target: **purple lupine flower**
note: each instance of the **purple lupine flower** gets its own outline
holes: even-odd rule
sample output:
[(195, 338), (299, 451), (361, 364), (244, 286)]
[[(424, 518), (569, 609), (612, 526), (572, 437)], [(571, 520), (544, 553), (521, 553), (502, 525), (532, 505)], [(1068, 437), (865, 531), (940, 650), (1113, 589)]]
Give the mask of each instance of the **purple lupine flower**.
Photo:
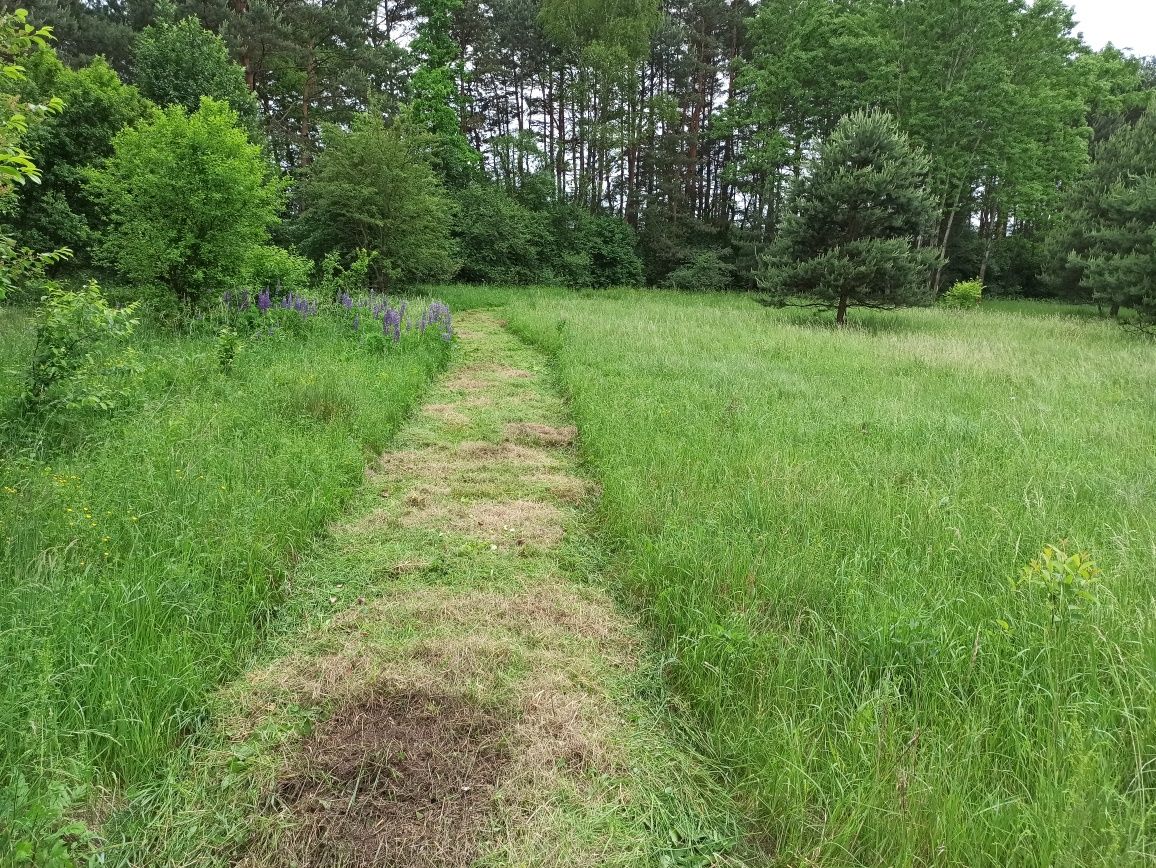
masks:
[(355, 313), (353, 321), (353, 328), (355, 332), (360, 330), (360, 313)]
[(257, 297), (257, 305), (259, 312), (263, 315), (269, 311), (272, 303), (270, 290), (266, 288), (261, 291)]
[(352, 297), (347, 294), (349, 293), (343, 292), (340, 298), (340, 302), (346, 310), (351, 310), (353, 306), (353, 301)]
[(223, 297), (224, 304), (226, 308), (230, 308), (232, 304), (232, 291), (226, 290)]

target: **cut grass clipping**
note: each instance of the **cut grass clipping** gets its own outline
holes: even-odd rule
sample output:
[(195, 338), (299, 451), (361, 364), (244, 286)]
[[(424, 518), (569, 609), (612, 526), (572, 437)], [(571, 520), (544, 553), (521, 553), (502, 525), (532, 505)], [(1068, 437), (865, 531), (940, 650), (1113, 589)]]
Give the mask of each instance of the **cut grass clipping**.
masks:
[(740, 842), (733, 810), (700, 762), (683, 750), (662, 702), (655, 663), (601, 588), (600, 552), (586, 528), (595, 489), (579, 476), (574, 432), (544, 370), (544, 361), (485, 315), (462, 318), (452, 369), (370, 474), (360, 506), (334, 527), (332, 537), (293, 571), (293, 590), (261, 662), (217, 697), (210, 729), (173, 762), (169, 777), (144, 791), (104, 827), (106, 858), (125, 864), (288, 866), (652, 866), (739, 865)]

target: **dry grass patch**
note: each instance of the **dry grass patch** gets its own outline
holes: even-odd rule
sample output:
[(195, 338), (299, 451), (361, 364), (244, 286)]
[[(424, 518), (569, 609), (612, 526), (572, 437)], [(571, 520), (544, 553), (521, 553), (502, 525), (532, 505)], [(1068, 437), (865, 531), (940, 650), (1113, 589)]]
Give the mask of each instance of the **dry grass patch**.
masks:
[(401, 526), (412, 528), (435, 528), (504, 547), (518, 547), (530, 545), (540, 548), (549, 548), (558, 545), (563, 539), (562, 515), (558, 507), (548, 503), (528, 500), (478, 500), (466, 502), (444, 501), (408, 507), (399, 518)]
[(577, 428), (573, 426), (554, 426), (532, 423), (513, 423), (505, 425), (504, 434), (506, 440), (526, 445), (546, 447), (553, 447), (571, 445), (577, 437)]
[(422, 409), (423, 413), (451, 427), (467, 427), (471, 421), (470, 417), (463, 413), (456, 407), (450, 404), (427, 404)]

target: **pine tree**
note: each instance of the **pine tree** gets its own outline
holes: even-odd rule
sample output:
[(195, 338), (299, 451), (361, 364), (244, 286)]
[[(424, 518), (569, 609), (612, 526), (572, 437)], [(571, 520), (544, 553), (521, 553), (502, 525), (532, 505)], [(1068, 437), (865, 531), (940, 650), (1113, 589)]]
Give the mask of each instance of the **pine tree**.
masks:
[(412, 121), (431, 135), (431, 165), (446, 182), (460, 186), (469, 180), (479, 161), (479, 154), (472, 149), (461, 131), (459, 116), (459, 97), (455, 81), (455, 72), (461, 74), (458, 46), (454, 43), (450, 31), (453, 10), (461, 5), (461, 0), (418, 0), (417, 7), (422, 19), (411, 49), (420, 61), (412, 79), (412, 99), (410, 107)]
[(1069, 253), (1069, 264), (1081, 273), (1081, 285), (1091, 292), (1095, 301), (1108, 305), (1115, 314), (1121, 307), (1134, 309), (1144, 326), (1156, 324), (1156, 105), (1155, 101), (1134, 126), (1123, 126), (1100, 146), (1092, 171), (1081, 186), (1082, 202), (1072, 220), (1081, 237), (1081, 249)]
[(926, 187), (930, 161), (909, 143), (889, 114), (857, 112), (844, 118), (821, 148), (812, 169), (795, 184), (775, 243), (759, 277), (759, 284), (778, 303), (836, 309), (836, 323), (843, 325), (848, 307), (890, 308), (930, 302), (929, 275), (937, 260), (936, 252), (918, 244), (935, 223), (936, 203)]

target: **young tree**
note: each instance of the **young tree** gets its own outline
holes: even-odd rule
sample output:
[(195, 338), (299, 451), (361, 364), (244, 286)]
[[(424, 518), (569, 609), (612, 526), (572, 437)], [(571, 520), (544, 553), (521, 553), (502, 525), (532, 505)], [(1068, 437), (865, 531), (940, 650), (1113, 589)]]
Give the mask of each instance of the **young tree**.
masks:
[(267, 243), (270, 228), (277, 224), (282, 188), (259, 146), (250, 143), (234, 112), (224, 103), (205, 97), (192, 115), (175, 105), (118, 133), (113, 142), (113, 154), (101, 168), (90, 173), (91, 187), (108, 214), (109, 226), (100, 249), (101, 257), (127, 279), (169, 289), (180, 302), (197, 307), (226, 289), (239, 285), (256, 250)]
[(836, 323), (843, 325), (848, 307), (890, 308), (930, 302), (928, 279), (937, 259), (935, 251), (918, 245), (935, 224), (936, 204), (928, 190), (929, 160), (911, 144), (888, 114), (858, 112), (843, 119), (823, 145), (813, 166), (795, 185), (776, 239), (758, 281), (776, 302), (836, 309)]
[(1156, 324), (1156, 105), (1154, 101), (1134, 126), (1123, 126), (1100, 146), (1092, 170), (1076, 192), (1078, 205), (1070, 221), (1080, 245), (1069, 253), (1068, 264), (1079, 273), (1081, 284), (1097, 302), (1109, 305), (1113, 316), (1123, 307), (1133, 308), (1146, 326)]
[(452, 207), (437, 178), (423, 157), (423, 137), (398, 123), (387, 126), (380, 114), (369, 112), (356, 115), (349, 129), (331, 125), (322, 129), (323, 148), (306, 174), (300, 192), (302, 211), (299, 223), (303, 249), (317, 259), (334, 250), (352, 257), (359, 248), (376, 254), (373, 265), (375, 283), (382, 288), (448, 278), (456, 271), (455, 246), (450, 234)]
[(256, 102), (246, 86), (244, 70), (230, 59), (227, 46), (221, 38), (203, 28), (195, 18), (186, 18), (175, 24), (164, 23), (153, 25), (143, 30), (137, 38), (134, 72), (134, 81), (144, 96), (163, 107), (177, 105), (195, 113), (203, 96), (227, 103), (246, 125), (253, 125), (257, 117)]

